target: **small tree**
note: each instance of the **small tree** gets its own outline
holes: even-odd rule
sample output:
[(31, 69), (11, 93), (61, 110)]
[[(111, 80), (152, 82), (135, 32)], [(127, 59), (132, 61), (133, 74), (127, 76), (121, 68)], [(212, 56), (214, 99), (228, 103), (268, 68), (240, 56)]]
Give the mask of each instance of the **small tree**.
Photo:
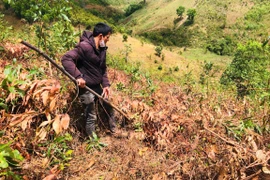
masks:
[(121, 41), (126, 42), (127, 42), (128, 36), (127, 34), (123, 34), (123, 40)]
[(159, 58), (161, 56), (163, 48), (162, 44), (161, 46), (157, 46), (155, 49), (156, 53), (154, 54), (157, 55)]
[(194, 21), (194, 17), (196, 16), (196, 10), (194, 9), (188, 9), (187, 12), (189, 22), (190, 21)]
[(269, 64), (270, 55), (269, 46), (263, 47), (261, 43), (255, 41), (251, 41), (244, 45), (239, 45), (236, 52), (233, 60), (230, 65), (223, 74), (220, 80), (222, 84), (227, 85), (231, 82), (236, 85), (239, 98), (249, 94), (254, 93), (260, 89), (265, 89), (269, 88), (269, 80), (270, 73), (268, 68)]
[(124, 45), (125, 47), (124, 53), (125, 57), (125, 62), (128, 62), (128, 59), (129, 55), (132, 51), (131, 44), (126, 44)]
[(177, 10), (176, 11), (176, 12), (180, 19), (184, 18), (182, 17), (184, 12), (185, 12), (185, 7), (181, 6), (179, 6)]

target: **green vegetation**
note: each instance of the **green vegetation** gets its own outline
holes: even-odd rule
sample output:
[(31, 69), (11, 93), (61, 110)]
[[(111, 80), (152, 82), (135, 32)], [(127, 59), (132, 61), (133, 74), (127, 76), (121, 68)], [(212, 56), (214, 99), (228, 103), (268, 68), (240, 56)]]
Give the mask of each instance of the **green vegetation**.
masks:
[(189, 9), (187, 10), (188, 20), (192, 22), (193, 22), (197, 12), (196, 13), (196, 9)]
[(194, 31), (189, 31), (188, 27), (187, 26), (183, 26), (178, 29), (175, 30), (167, 29), (158, 30), (153, 32), (145, 32), (141, 34), (144, 38), (148, 39), (153, 43), (157, 45), (161, 43), (164, 45), (169, 46), (177, 46), (181, 47), (186, 46), (190, 46), (191, 44), (192, 37), (196, 34), (195, 33)]
[(156, 46), (155, 51), (155, 56), (156, 54), (159, 58), (161, 56), (163, 48), (162, 44), (161, 46)]
[[(11, 31), (12, 27), (7, 25), (7, 23), (8, 22), (4, 21), (3, 17), (4, 19), (4, 14), (0, 14), (0, 33), (1, 31), (0, 36), (0, 41), (2, 41), (6, 39), (10, 34), (10, 29)], [(1, 45), (0, 47), (1, 48)], [(1, 49), (0, 50), (1, 52)]]
[(268, 68), (270, 61), (270, 53), (268, 45), (263, 48), (262, 44), (255, 41), (251, 41), (244, 45), (239, 45), (233, 60), (230, 65), (224, 73), (221, 78), (221, 83), (227, 85), (232, 82), (236, 85), (238, 92), (238, 96), (242, 97), (249, 94), (254, 94), (252, 95), (261, 94), (262, 92), (266, 92), (265, 96), (269, 96), (269, 81), (270, 81), (269, 77), (270, 73)]
[(0, 144), (0, 177), (5, 177), (9, 179), (10, 178), (17, 180), (21, 179), (21, 177), (13, 171), (20, 169), (20, 161), (21, 163), (24, 159), (18, 150), (15, 149), (15, 150), (11, 148), (11, 146), (12, 142), (11, 142), (4, 144)]
[[(63, 0), (55, 1), (49, 1), (37, 0), (39, 1), (33, 0), (22, 0), (18, 1), (14, 0), (3, 0), (4, 4), (6, 8), (7, 8), (11, 7), (19, 18), (24, 18), (29, 22), (33, 22), (37, 21), (48, 22), (54, 21), (56, 18), (60, 19), (64, 18), (64, 19), (68, 20), (67, 12), (70, 8), (67, 7), (71, 5), (67, 1)], [(54, 7), (53, 9), (50, 7)]]
[(179, 6), (176, 11), (176, 13), (181, 19), (183, 15), (183, 14), (185, 11), (185, 7), (181, 6)]
[(88, 137), (90, 138), (86, 141), (87, 145), (86, 149), (87, 151), (100, 150), (98, 151), (102, 150), (102, 148), (107, 146), (107, 144), (101, 142), (100, 139), (96, 134), (97, 133), (93, 133), (93, 137)]
[(231, 37), (227, 36), (224, 38), (218, 39), (210, 38), (208, 43), (205, 48), (211, 52), (215, 53), (219, 55), (233, 55), (234, 51), (234, 49), (236, 45), (235, 41), (231, 38)]
[(129, 16), (130, 15), (136, 11), (142, 8), (144, 6), (141, 4), (133, 4), (129, 5), (129, 6), (125, 11), (125, 16)]
[(69, 163), (68, 162), (72, 159), (73, 151), (71, 148), (71, 143), (73, 139), (71, 135), (68, 133), (63, 134), (65, 135), (61, 135), (54, 138), (53, 141), (51, 141), (44, 143), (40, 143), (39, 146), (42, 147), (46, 147), (46, 152), (43, 152), (49, 159), (48, 165), (51, 166), (58, 165), (60, 170), (62, 170), (62, 171), (69, 166)]

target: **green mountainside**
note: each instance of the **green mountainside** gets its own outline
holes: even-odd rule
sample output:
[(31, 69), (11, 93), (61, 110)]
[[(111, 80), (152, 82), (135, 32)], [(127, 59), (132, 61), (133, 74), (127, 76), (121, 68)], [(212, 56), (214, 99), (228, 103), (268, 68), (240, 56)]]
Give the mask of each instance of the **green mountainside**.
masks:
[[(210, 0), (206, 1), (202, 0), (192, 0), (188, 1), (182, 0), (146, 0), (146, 4), (139, 1), (102, 1), (87, 1), (90, 3), (95, 3), (102, 6), (102, 2), (106, 2), (108, 7), (116, 8), (121, 11), (126, 11), (128, 5), (140, 4), (143, 6), (126, 17), (123, 17), (116, 21), (114, 25), (120, 25), (125, 27), (130, 35), (142, 35), (156, 44), (179, 46), (185, 46), (202, 47), (221, 55), (232, 55), (238, 43), (243, 43), (249, 40), (256, 40), (262, 42), (269, 36), (270, 23), (267, 22), (270, 16), (270, 2), (266, 0), (230, 0), (222, 1)], [(196, 9), (196, 15), (192, 23), (187, 22), (187, 9)], [(176, 9), (180, 6), (186, 7), (182, 20), (177, 16)], [(107, 11), (106, 7), (103, 11)]]

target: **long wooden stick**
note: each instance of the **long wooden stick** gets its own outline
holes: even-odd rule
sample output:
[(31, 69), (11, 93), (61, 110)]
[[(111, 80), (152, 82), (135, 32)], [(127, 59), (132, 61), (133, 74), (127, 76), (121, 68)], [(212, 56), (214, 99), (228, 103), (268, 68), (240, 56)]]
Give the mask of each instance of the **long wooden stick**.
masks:
[[(41, 55), (47, 60), (50, 62), (58, 69), (67, 76), (76, 84), (77, 84), (77, 80), (71, 75), (63, 68), (61, 67), (52, 59), (46, 54), (34, 46), (24, 41), (19, 42), (21, 43), (33, 50), (37, 52)], [(102, 100), (116, 110), (125, 117), (125, 118), (130, 119), (124, 112), (114, 105), (105, 99), (97, 93), (90, 88), (86, 86), (85, 89), (89, 91), (100, 99)]]

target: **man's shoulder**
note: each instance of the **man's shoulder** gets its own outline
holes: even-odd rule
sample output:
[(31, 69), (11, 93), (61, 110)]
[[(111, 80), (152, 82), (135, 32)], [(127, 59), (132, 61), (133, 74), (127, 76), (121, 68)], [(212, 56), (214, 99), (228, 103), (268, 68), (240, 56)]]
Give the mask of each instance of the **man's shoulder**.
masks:
[(73, 56), (71, 57), (76, 56), (77, 56), (78, 52), (78, 50), (79, 49), (76, 48), (72, 49), (67, 52), (66, 52), (64, 56)]

